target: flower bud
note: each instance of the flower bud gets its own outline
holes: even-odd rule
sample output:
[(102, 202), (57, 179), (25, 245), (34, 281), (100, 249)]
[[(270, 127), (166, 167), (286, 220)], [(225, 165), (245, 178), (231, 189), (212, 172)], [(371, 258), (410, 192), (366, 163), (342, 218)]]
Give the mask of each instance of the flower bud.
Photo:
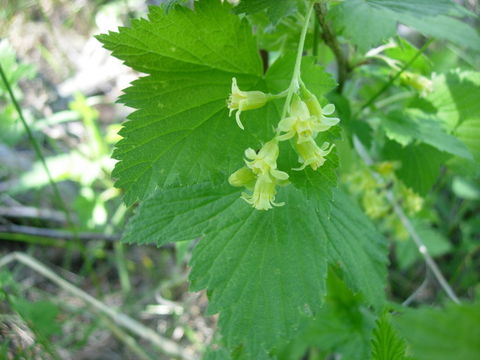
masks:
[(239, 187), (245, 187), (248, 189), (253, 189), (256, 180), (256, 176), (250, 168), (246, 167), (243, 167), (231, 174), (228, 180), (228, 181), (232, 186)]
[(404, 84), (410, 86), (419, 91), (423, 93), (430, 93), (433, 89), (433, 82), (429, 79), (419, 74), (414, 73), (410, 72), (403, 72), (400, 76), (400, 81)]

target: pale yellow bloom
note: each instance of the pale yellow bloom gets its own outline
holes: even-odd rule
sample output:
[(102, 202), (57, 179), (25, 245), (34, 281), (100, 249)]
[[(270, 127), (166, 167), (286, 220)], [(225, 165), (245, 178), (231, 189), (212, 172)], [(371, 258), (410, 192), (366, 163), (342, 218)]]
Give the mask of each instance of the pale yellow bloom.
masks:
[(277, 203), (275, 202), (277, 179), (273, 177), (268, 174), (262, 174), (257, 177), (254, 189), (252, 194), (243, 193), (241, 198), (258, 210), (268, 210), (275, 206), (283, 206), (285, 203)]
[(253, 149), (249, 148), (245, 151), (245, 157), (250, 160), (245, 160), (246, 165), (257, 175), (269, 174), (270, 176), (279, 180), (287, 180), (289, 175), (284, 172), (277, 170), (277, 159), (279, 154), (279, 150), (278, 141), (274, 139), (264, 144), (258, 153)]
[(256, 109), (261, 107), (265, 105), (269, 99), (268, 95), (260, 91), (242, 91), (238, 88), (236, 78), (232, 78), (232, 82), (231, 93), (228, 100), (228, 107), (230, 111), (229, 115), (231, 115), (234, 110), (237, 110), (236, 115), (236, 121), (239, 126), (243, 131), (244, 127), (240, 119), (240, 115), (242, 111)]
[(277, 136), (278, 140), (283, 141), (297, 136), (297, 143), (307, 142), (316, 137), (319, 133), (327, 130), (339, 122), (339, 118), (330, 118), (326, 116), (333, 113), (335, 108), (333, 104), (327, 105), (323, 110), (315, 96), (311, 95), (306, 101), (302, 101), (298, 96), (293, 99), (289, 114), (290, 116), (281, 120), (278, 126), (278, 130), (284, 134)]
[(300, 168), (296, 168), (292, 170), (302, 170), (309, 166), (314, 170), (316, 170), (323, 165), (326, 160), (325, 157), (330, 153), (334, 146), (334, 144), (330, 145), (327, 141), (323, 143), (322, 147), (319, 147), (313, 139), (308, 140), (310, 141), (295, 144), (296, 151), (299, 156), (299, 162), (303, 164)]
[(319, 132), (323, 132), (328, 130), (339, 123), (340, 119), (336, 117), (329, 117), (329, 115), (333, 114), (335, 110), (335, 106), (332, 104), (327, 104), (323, 109), (317, 98), (312, 93), (308, 92), (307, 98), (304, 100), (311, 115), (317, 117), (317, 128)]
[(276, 185), (284, 185), (288, 184), (289, 175), (286, 173), (277, 169), (277, 160), (279, 153), (278, 141), (274, 139), (263, 145), (258, 153), (254, 150), (250, 148), (245, 151), (245, 159), (246, 166), (233, 173), (229, 178), (229, 183), (234, 186), (242, 186), (253, 193), (243, 193), (242, 198), (258, 210), (267, 210), (275, 206), (282, 206), (284, 203), (275, 203), (276, 189)]

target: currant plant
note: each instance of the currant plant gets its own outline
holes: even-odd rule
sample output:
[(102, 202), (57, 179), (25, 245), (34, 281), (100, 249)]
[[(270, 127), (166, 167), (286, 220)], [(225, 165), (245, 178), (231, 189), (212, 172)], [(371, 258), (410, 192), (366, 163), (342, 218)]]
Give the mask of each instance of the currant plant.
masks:
[[(236, 7), (216, 0), (195, 1), (191, 8), (169, 1), (167, 7), (150, 7), (148, 18), (133, 20), (131, 25), (98, 37), (105, 47), (132, 69), (145, 74), (126, 89), (119, 102), (134, 109), (120, 133), (122, 137), (112, 157), (119, 160), (113, 173), (128, 205), (141, 202), (122, 239), (127, 243), (160, 245), (199, 239), (191, 258), (191, 291), (206, 289), (209, 300), (208, 314), (219, 314), (219, 337), (227, 350), (215, 353), (221, 358), (259, 359), (280, 356), (285, 345), (303, 331), (305, 320), (331, 316), (324, 310), (339, 311), (328, 303), (340, 299), (366, 308), (358, 313), (367, 335), (373, 331), (375, 314), (386, 306), (387, 243), (370, 219), (383, 218), (387, 228), (402, 228), (407, 239), (410, 234), (395, 214), (399, 207), (387, 199), (401, 197), (409, 217), (420, 212), (442, 164), (448, 159), (476, 166), (479, 154), (478, 143), (468, 135), (469, 128), (479, 135), (478, 118), (461, 116), (458, 109), (476, 115), (480, 82), (476, 72), (453, 72), (431, 78), (427, 57), (405, 39), (393, 39), (396, 21), (414, 27), (423, 33), (453, 41), (456, 45), (480, 50), (479, 34), (457, 18), (472, 15), (452, 1), (382, 1), (378, 0), (324, 1), (241, 1)], [(371, 166), (355, 154), (352, 146), (358, 139), (378, 153), (382, 161)], [(335, 55), (338, 69), (338, 81), (318, 63), (321, 51)], [(374, 333), (376, 348), (395, 332), (384, 318)], [(362, 335), (358, 341), (368, 347), (347, 353), (358, 359), (369, 358), (369, 336)], [(357, 50), (348, 60), (338, 41), (338, 32)], [(467, 96), (460, 106), (450, 91), (452, 85)], [(381, 133), (381, 141), (373, 143), (371, 131)], [(371, 110), (370, 122), (357, 121)], [(361, 198), (359, 207), (348, 191)], [(389, 111), (379, 114), (374, 110), (382, 106)], [(451, 24), (454, 31), (445, 31), (444, 25)], [(386, 97), (391, 88), (402, 89)], [(370, 61), (381, 65), (371, 70)], [(361, 89), (355, 95), (352, 83)]]

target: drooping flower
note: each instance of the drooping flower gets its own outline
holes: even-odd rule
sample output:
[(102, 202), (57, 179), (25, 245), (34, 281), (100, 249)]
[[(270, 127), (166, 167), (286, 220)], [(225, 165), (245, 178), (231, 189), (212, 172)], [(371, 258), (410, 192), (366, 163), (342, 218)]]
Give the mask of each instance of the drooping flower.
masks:
[(309, 166), (314, 170), (316, 170), (323, 165), (326, 160), (325, 157), (330, 153), (334, 146), (334, 144), (330, 145), (328, 142), (324, 142), (322, 146), (320, 147), (317, 145), (314, 139), (310, 139), (309, 141), (295, 144), (296, 151), (299, 156), (299, 161), (303, 165), (300, 167), (292, 170), (302, 170)]
[(237, 110), (236, 115), (236, 121), (239, 127), (244, 131), (244, 127), (240, 119), (240, 115), (242, 111), (256, 109), (261, 107), (265, 105), (270, 97), (266, 94), (260, 91), (243, 91), (238, 88), (236, 78), (232, 78), (232, 82), (231, 93), (228, 100), (228, 107), (230, 111), (229, 115), (231, 115), (233, 111)]
[(286, 173), (277, 169), (277, 160), (279, 153), (278, 141), (274, 139), (263, 145), (258, 153), (254, 150), (250, 148), (245, 151), (245, 160), (246, 166), (233, 173), (229, 178), (229, 183), (234, 186), (244, 187), (253, 193), (243, 193), (242, 198), (258, 210), (267, 210), (275, 206), (281, 206), (285, 203), (275, 203), (276, 189), (276, 185), (284, 185), (288, 184), (289, 175)]
[(306, 95), (305, 102), (309, 111), (311, 115), (317, 117), (317, 130), (320, 132), (326, 131), (339, 123), (340, 119), (336, 117), (329, 117), (329, 115), (333, 114), (335, 110), (335, 106), (332, 104), (328, 104), (322, 108), (316, 96), (309, 92)]
[(297, 95), (292, 101), (289, 113), (290, 116), (283, 119), (279, 122), (277, 130), (283, 133), (276, 138), (280, 141), (286, 140), (297, 136), (297, 142), (301, 142), (308, 141), (309, 138), (314, 137), (318, 134), (317, 123), (317, 119), (311, 115), (306, 104)]
[(254, 189), (252, 194), (243, 193), (241, 198), (258, 210), (268, 210), (275, 206), (283, 206), (284, 203), (275, 203), (276, 187), (278, 183), (277, 179), (273, 177), (268, 174), (260, 174), (257, 178)]
[(258, 153), (253, 149), (249, 148), (245, 151), (245, 157), (250, 160), (245, 160), (246, 165), (257, 175), (269, 174), (270, 176), (279, 180), (284, 180), (288, 179), (288, 174), (278, 170), (277, 167), (277, 160), (279, 153), (278, 141), (276, 138), (264, 144)]
[(290, 116), (281, 120), (278, 125), (278, 130), (284, 134), (277, 136), (280, 141), (286, 140), (297, 136), (297, 143), (307, 142), (316, 137), (319, 133), (327, 130), (338, 123), (340, 119), (327, 117), (327, 115), (330, 115), (334, 112), (335, 108), (333, 104), (328, 105), (322, 109), (316, 97), (308, 92), (309, 96), (307, 97), (306, 101), (302, 101), (297, 95), (292, 101), (289, 114)]

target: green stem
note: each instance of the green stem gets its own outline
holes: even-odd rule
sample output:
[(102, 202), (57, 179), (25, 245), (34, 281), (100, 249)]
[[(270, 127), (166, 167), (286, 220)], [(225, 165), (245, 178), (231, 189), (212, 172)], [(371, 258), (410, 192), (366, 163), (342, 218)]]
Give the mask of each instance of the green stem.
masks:
[(291, 81), (288, 89), (287, 90), (287, 97), (283, 109), (282, 114), (282, 118), (285, 118), (289, 109), (290, 103), (295, 92), (298, 91), (300, 85), (301, 67), (301, 62), (304, 48), (305, 40), (311, 16), (313, 11), (314, 4), (313, 2), (309, 5), (305, 21), (302, 30), (299, 42), (298, 47), (294, 69)]
[(432, 38), (427, 41), (416, 53), (390, 80), (376, 93), (360, 108), (360, 112), (361, 111), (373, 104), (378, 97), (382, 95), (405, 70), (410, 67), (413, 63), (428, 47), (432, 43), (434, 39)]

